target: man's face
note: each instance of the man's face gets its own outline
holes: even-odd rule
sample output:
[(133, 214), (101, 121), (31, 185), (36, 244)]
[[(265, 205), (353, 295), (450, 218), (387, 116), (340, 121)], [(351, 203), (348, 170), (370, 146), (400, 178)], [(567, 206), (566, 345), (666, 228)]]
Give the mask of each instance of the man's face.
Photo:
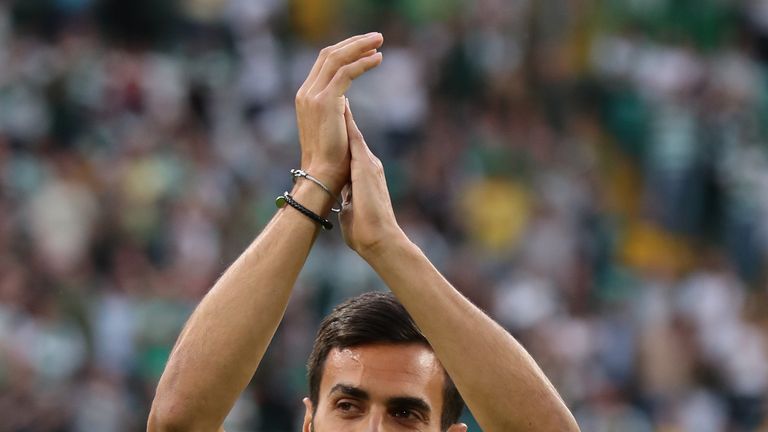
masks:
[[(444, 374), (443, 369), (431, 349), (420, 344), (374, 344), (357, 347), (331, 350), (326, 359), (320, 385), (318, 406), (312, 419), (312, 404), (305, 398), (306, 412), (303, 432), (310, 432), (310, 423), (314, 423), (314, 432), (401, 431), (439, 431), (443, 399)], [(458, 425), (450, 430), (463, 430)]]

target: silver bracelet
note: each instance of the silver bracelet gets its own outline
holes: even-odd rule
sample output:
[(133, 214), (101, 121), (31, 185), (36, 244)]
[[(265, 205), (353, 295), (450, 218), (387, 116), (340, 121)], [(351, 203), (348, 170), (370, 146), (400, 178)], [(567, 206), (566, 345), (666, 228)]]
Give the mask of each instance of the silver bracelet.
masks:
[(290, 173), (292, 174), (294, 184), (298, 178), (305, 178), (311, 181), (319, 186), (335, 200), (338, 205), (338, 208), (331, 208), (331, 211), (335, 213), (339, 213), (343, 210), (343, 205), (339, 198), (335, 196), (331, 190), (324, 184), (318, 179), (306, 172), (300, 169), (291, 169)]

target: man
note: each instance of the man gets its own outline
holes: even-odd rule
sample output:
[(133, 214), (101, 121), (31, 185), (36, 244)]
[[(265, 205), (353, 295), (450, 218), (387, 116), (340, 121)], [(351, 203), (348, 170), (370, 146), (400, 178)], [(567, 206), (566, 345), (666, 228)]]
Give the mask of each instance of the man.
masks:
[(396, 297), (371, 294), (351, 300), (338, 308), (322, 324), (310, 362), (310, 398), (306, 398), (303, 432), (372, 431), (466, 431), (466, 425), (456, 423), (458, 415), (442, 415), (461, 406), (461, 400), (452, 390), (454, 384), (484, 431), (579, 431), (573, 417), (541, 370), (516, 340), (459, 293), (438, 272), (398, 226), (388, 194), (381, 162), (371, 153), (355, 123), (344, 95), (352, 80), (381, 63), (382, 34), (372, 33), (352, 37), (322, 51), (296, 97), (302, 168), (329, 189), (330, 193), (312, 181), (300, 179), (290, 193), (308, 212), (287, 206), (283, 207), (244, 253), (235, 261), (198, 306), (181, 333), (158, 386), (148, 424), (148, 431), (220, 431), (225, 417), (251, 379), (285, 311), (292, 287), (320, 228), (308, 214), (326, 215), (345, 185), (345, 204), (339, 220), (346, 243), (373, 267)]

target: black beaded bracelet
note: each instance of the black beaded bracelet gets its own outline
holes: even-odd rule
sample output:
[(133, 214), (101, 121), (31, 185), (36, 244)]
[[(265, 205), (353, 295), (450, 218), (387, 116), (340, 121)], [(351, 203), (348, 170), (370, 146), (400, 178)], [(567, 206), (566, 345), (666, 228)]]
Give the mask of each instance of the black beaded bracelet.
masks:
[(287, 191), (277, 197), (275, 203), (278, 208), (283, 208), (287, 204), (294, 208), (321, 226), (324, 230), (330, 230), (333, 228), (333, 224), (305, 207), (293, 199), (293, 198)]

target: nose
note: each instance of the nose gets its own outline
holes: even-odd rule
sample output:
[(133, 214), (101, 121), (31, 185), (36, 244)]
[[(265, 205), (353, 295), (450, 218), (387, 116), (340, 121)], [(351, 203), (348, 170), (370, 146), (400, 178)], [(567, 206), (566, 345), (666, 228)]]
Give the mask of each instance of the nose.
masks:
[(382, 412), (375, 410), (370, 415), (364, 432), (385, 432), (384, 421), (384, 416)]

